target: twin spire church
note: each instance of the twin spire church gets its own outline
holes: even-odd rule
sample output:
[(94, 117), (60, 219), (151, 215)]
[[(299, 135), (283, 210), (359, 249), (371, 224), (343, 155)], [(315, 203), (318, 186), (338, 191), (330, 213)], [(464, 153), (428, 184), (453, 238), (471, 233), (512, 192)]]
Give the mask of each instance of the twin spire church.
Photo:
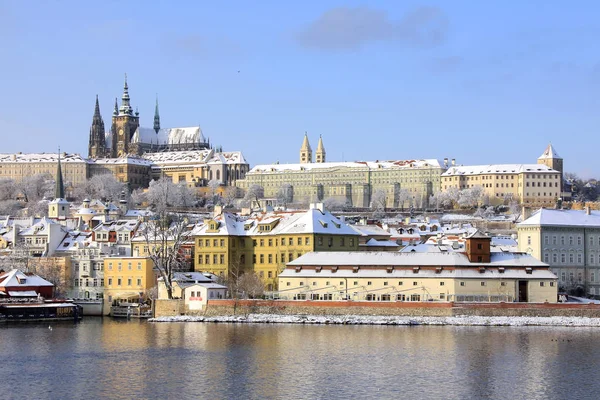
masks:
[(210, 143), (203, 135), (200, 127), (190, 127), (165, 129), (161, 128), (158, 104), (158, 99), (156, 103), (154, 119), (152, 128), (141, 127), (138, 110), (133, 111), (128, 90), (127, 79), (126, 75), (120, 108), (116, 98), (112, 118), (111, 130), (106, 131), (100, 112), (98, 96), (96, 96), (95, 110), (90, 131), (88, 156), (93, 159), (112, 158), (117, 158), (129, 155), (135, 155), (139, 156), (145, 153), (151, 153), (178, 150), (201, 150), (211, 148)]

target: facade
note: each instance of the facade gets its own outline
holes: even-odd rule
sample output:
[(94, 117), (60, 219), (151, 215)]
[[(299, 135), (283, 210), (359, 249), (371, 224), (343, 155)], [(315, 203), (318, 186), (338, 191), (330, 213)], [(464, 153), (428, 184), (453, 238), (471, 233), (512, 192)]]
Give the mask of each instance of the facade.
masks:
[(40, 174), (52, 177), (56, 176), (57, 166), (60, 158), (62, 170), (62, 176), (67, 187), (83, 183), (88, 177), (87, 160), (77, 154), (63, 153), (30, 153), (26, 154), (18, 153), (13, 154), (0, 154), (0, 179), (3, 178), (19, 181), (26, 177)]
[(462, 166), (452, 167), (442, 174), (442, 191), (454, 189), (462, 190), (477, 187), (483, 188), (484, 195), (488, 197), (490, 204), (501, 204), (507, 200), (515, 200), (530, 207), (537, 206), (553, 206), (561, 195), (561, 173), (543, 164), (503, 164), (501, 165), (469, 166)]
[(231, 274), (243, 271), (254, 271), (263, 279), (268, 290), (276, 287), (278, 274), (284, 269), (286, 264), (306, 253), (314, 251), (357, 251), (360, 235), (343, 222), (321, 207), (306, 211), (284, 212), (260, 212), (247, 217), (242, 217), (234, 214), (224, 213), (206, 221), (195, 233), (195, 270), (212, 273), (225, 278)]
[(109, 310), (111, 305), (114, 300), (124, 300), (131, 299), (136, 301), (147, 298), (147, 291), (155, 287), (157, 280), (157, 275), (153, 268), (153, 263), (151, 259), (147, 257), (109, 257), (104, 260), (104, 264), (105, 294), (104, 292), (105, 305), (104, 310)]
[(441, 190), (446, 191), (454, 189), (460, 190), (478, 187), (482, 188), (484, 195), (489, 199), (489, 203), (496, 205), (511, 200), (515, 200), (529, 207), (553, 206), (563, 194), (563, 161), (550, 144), (538, 159), (536, 164), (505, 164), (470, 166), (452, 166), (442, 174)]
[(217, 152), (213, 149), (200, 150), (176, 151), (144, 154), (144, 159), (148, 161), (151, 166), (150, 170), (152, 179), (163, 177), (171, 178), (174, 183), (186, 183), (190, 187), (207, 186), (209, 181), (215, 180), (223, 185), (234, 186), (236, 181), (244, 178), (250, 167), (241, 152)]
[[(184, 300), (185, 314), (189, 313), (198, 312), (204, 309), (209, 300), (226, 298), (227, 292), (227, 287), (216, 283), (211, 279), (217, 277), (208, 275), (197, 272), (187, 272), (185, 273), (175, 273), (173, 279), (173, 297)], [(168, 299), (168, 293), (162, 277), (158, 278), (158, 299)]]
[(359, 207), (370, 207), (372, 194), (380, 190), (386, 193), (386, 207), (395, 208), (413, 205), (420, 207), (425, 206), (430, 196), (439, 191), (441, 175), (445, 170), (436, 159), (416, 160), (337, 162), (326, 162), (325, 151), (321, 139), (319, 143), (321, 151), (317, 150), (317, 162), (312, 163), (312, 151), (306, 135), (300, 151), (300, 164), (281, 164), (259, 165), (252, 168), (243, 179), (236, 182), (237, 186), (243, 190), (247, 190), (254, 185), (262, 186), (265, 198), (276, 198), (285, 187), (288, 202), (307, 203), (319, 202), (328, 199), (333, 199), (348, 206)]
[(549, 264), (551, 269), (558, 277), (561, 288), (572, 291), (579, 288), (589, 295), (600, 296), (600, 212), (588, 210), (568, 210), (540, 209), (524, 221), (517, 225), (519, 251), (526, 252), (537, 259)]
[(557, 302), (557, 289), (556, 276), (548, 270), (548, 265), (526, 254), (506, 253), (489, 253), (489, 238), (472, 235), (465, 253), (452, 252), (447, 254), (437, 253), (346, 252), (316, 252), (307, 254), (287, 264), (286, 268), (279, 276), (279, 297), (283, 299), (304, 300), (404, 301), (505, 302)]

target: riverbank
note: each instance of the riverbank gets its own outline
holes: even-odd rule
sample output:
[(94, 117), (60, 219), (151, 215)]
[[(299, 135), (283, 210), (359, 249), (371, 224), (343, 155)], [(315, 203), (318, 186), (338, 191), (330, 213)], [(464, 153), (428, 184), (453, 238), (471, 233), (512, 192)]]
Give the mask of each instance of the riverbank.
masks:
[(177, 316), (153, 318), (148, 322), (194, 322), (217, 323), (248, 323), (253, 324), (257, 323), (276, 324), (318, 324), (345, 325), (391, 325), (412, 326), (416, 325), (455, 326), (562, 326), (585, 327), (600, 327), (600, 318), (578, 317), (530, 317), (518, 316), (514, 317), (500, 316), (493, 317), (479, 316), (422, 317), (376, 316), (355, 315), (335, 316), (306, 315), (247, 314), (249, 315), (225, 316), (214, 316), (210, 317), (200, 316)]

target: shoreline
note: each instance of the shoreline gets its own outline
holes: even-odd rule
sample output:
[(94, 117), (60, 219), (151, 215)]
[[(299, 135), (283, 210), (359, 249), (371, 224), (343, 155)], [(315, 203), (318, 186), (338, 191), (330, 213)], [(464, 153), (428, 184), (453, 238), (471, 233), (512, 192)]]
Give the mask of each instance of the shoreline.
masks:
[(562, 317), (558, 316), (546, 317), (504, 316), (444, 316), (440, 317), (428, 316), (416, 317), (394, 316), (375, 316), (355, 315), (333, 316), (309, 315), (250, 314), (235, 316), (215, 316), (211, 317), (197, 316), (178, 316), (151, 318), (147, 321), (156, 323), (175, 322), (233, 323), (288, 324), (335, 325), (362, 325), (415, 326), (421, 325), (436, 326), (555, 326), (584, 327), (600, 327), (600, 318), (580, 317)]

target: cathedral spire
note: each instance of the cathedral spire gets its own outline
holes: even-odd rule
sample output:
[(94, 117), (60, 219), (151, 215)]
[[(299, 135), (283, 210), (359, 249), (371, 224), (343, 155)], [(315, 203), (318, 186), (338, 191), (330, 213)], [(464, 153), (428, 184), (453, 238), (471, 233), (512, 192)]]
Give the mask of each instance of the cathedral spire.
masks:
[(118, 115), (119, 111), (118, 105), (118, 101), (116, 97), (115, 99), (115, 103), (113, 113), (114, 116)]
[(60, 148), (59, 146), (58, 152), (58, 156), (57, 173), (56, 178), (55, 195), (55, 199), (64, 199), (65, 195), (64, 194), (64, 186), (63, 182), (61, 166), (60, 159)]
[(105, 156), (106, 148), (104, 123), (101, 116), (100, 111), (98, 95), (96, 95), (95, 107), (92, 124), (90, 128), (88, 156), (91, 158), (101, 158)]
[(93, 115), (94, 120), (99, 119), (97, 118), (101, 119), (99, 103), (98, 95), (96, 95), (95, 107), (94, 116)]
[(127, 75), (126, 73), (125, 75), (124, 88), (123, 90), (122, 101), (120, 109), (119, 108), (120, 115), (131, 115), (133, 114), (132, 109), (130, 103), (130, 97), (128, 92)]
[(153, 127), (157, 135), (160, 129), (160, 118), (159, 114), (158, 95), (156, 98), (155, 112), (154, 119), (154, 125)]

